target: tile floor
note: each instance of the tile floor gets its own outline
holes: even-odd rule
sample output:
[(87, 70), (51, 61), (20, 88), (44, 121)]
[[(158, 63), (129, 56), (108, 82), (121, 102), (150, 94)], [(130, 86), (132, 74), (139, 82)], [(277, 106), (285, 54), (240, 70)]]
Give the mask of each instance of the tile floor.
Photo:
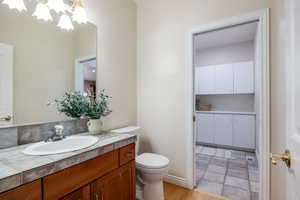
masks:
[[(219, 195), (226, 197), (233, 200), (258, 200), (259, 188), (259, 176), (258, 165), (256, 157), (254, 153), (218, 148), (207, 147), (203, 146), (197, 145), (196, 150), (196, 162), (197, 189)], [(247, 157), (253, 158), (253, 160), (248, 160)]]

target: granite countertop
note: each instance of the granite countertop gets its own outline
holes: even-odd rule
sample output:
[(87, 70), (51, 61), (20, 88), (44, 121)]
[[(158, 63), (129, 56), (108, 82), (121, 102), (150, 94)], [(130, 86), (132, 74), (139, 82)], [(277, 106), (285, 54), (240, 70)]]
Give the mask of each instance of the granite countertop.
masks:
[[(83, 162), (96, 157), (103, 154), (114, 150), (135, 142), (136, 140), (136, 135), (128, 134), (105, 133), (100, 135), (94, 135), (99, 137), (99, 141), (94, 145), (90, 147), (76, 151), (59, 154), (50, 155), (44, 156), (32, 156), (23, 154), (22, 151), (31, 144), (22, 145), (5, 149), (0, 149), (0, 193), (24, 184), (46, 176), (72, 166)], [(89, 135), (88, 133), (78, 134), (79, 135)]]
[(256, 113), (255, 112), (251, 112), (235, 111), (218, 111), (214, 110), (208, 111), (202, 111), (196, 110), (195, 113), (199, 113), (212, 114), (230, 114), (245, 115), (256, 115)]

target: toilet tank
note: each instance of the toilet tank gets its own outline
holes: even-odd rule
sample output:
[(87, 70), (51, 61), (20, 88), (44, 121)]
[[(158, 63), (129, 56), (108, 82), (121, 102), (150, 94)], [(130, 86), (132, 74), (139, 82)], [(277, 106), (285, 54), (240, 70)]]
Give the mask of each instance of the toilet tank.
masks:
[(128, 127), (118, 128), (120, 129), (115, 129), (111, 131), (112, 133), (125, 134), (133, 134), (137, 136), (137, 139), (135, 149), (136, 155), (138, 155), (139, 145), (139, 137), (138, 132), (140, 129), (140, 127), (136, 126), (126, 126)]

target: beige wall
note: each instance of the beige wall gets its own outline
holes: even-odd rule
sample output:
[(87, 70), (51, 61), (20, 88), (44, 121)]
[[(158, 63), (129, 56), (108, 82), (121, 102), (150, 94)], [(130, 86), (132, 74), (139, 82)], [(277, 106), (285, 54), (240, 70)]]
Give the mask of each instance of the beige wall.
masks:
[(79, 26), (75, 28), (74, 33), (75, 58), (77, 58), (89, 56), (96, 56), (97, 44), (97, 29), (94, 25), (90, 25), (82, 24), (84, 25), (79, 25)]
[[(170, 158), (171, 162), (171, 167), (170, 174), (185, 178), (187, 177), (186, 156), (186, 133), (184, 127), (184, 103), (185, 53), (185, 33), (194, 26), (209, 23), (209, 22), (253, 11), (262, 8), (271, 7), (271, 12), (271, 97), (272, 149), (277, 151), (284, 146), (284, 129), (285, 125), (283, 120), (285, 103), (282, 95), (285, 87), (282, 76), (283, 70), (280, 66), (280, 54), (279, 33), (281, 16), (279, 0), (254, 0), (250, 1), (232, 0), (223, 1), (217, 0), (203, 1), (205, 0), (188, 0), (184, 1), (180, 0), (140, 0), (138, 7), (138, 118), (138, 123), (142, 128), (142, 138), (144, 141), (144, 151), (151, 151), (162, 154)], [(281, 186), (285, 183), (285, 177), (281, 177), (277, 174), (280, 170), (277, 168), (272, 167), (272, 200), (280, 200), (285, 199), (285, 193)]]
[(136, 78), (136, 5), (130, 0), (91, 0), (86, 2), (88, 16), (91, 21), (96, 24), (98, 28), (97, 47), (97, 51), (98, 67), (97, 72), (98, 78), (97, 80), (98, 88), (105, 88), (112, 97), (111, 105), (113, 113), (104, 120), (104, 125), (106, 129), (119, 127), (131, 124), (136, 124), (137, 109), (136, 108), (137, 101)]

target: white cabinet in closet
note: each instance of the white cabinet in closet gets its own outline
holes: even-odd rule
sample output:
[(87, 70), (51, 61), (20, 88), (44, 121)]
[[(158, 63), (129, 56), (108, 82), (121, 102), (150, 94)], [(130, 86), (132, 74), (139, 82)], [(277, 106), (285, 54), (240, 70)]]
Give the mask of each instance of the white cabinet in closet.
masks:
[(231, 146), (233, 145), (233, 115), (229, 114), (215, 114), (214, 116), (215, 134), (215, 138), (214, 142), (215, 144)]
[(197, 67), (196, 70), (196, 76), (195, 81), (196, 79), (196, 84), (198, 84), (197, 88), (198, 88), (197, 94), (214, 94), (215, 90), (215, 67), (211, 66), (206, 66), (204, 67)]
[(254, 65), (252, 61), (247, 62), (243, 62), (231, 64), (215, 65), (209, 66), (195, 67), (195, 94), (205, 95), (210, 94), (249, 94), (254, 93)]
[(247, 94), (254, 93), (254, 65), (252, 61), (250, 62), (245, 62), (235, 63), (233, 64), (234, 78), (234, 93), (239, 94)]
[(197, 117), (197, 135), (196, 140), (197, 142), (208, 143), (213, 143), (214, 141), (214, 131), (215, 133), (214, 126), (215, 128), (214, 119), (214, 115), (206, 114), (198, 114)]
[(251, 149), (255, 149), (255, 118), (254, 116), (246, 115), (234, 115), (233, 118), (233, 145), (237, 147), (247, 148)]
[(242, 148), (251, 149), (255, 149), (255, 115), (235, 114), (219, 114), (201, 113), (197, 113), (196, 134), (196, 143), (204, 143), (235, 147)]
[(222, 65), (216, 65), (215, 68), (215, 94), (233, 94), (234, 91), (233, 66), (232, 64), (226, 64)]

